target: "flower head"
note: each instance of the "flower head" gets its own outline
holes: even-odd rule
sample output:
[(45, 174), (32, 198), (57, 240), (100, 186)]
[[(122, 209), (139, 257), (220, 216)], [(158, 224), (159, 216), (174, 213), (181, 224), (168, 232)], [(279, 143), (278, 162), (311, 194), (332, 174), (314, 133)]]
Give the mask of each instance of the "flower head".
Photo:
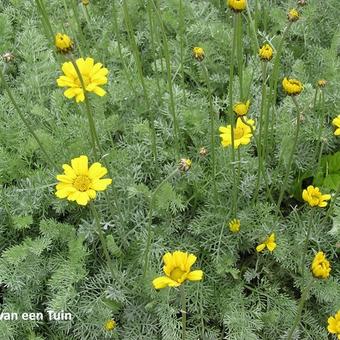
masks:
[(11, 52), (5, 52), (2, 56), (3, 60), (7, 63), (8, 63), (12, 62), (15, 58), (14, 54)]
[(271, 235), (267, 237), (267, 238), (263, 243), (259, 244), (256, 248), (257, 252), (260, 252), (266, 248), (271, 252), (276, 248), (275, 235), (273, 232)]
[(328, 326), (327, 328), (329, 333), (337, 335), (338, 339), (340, 339), (340, 309), (335, 315), (328, 318)]
[(315, 206), (322, 207), (326, 207), (327, 205), (327, 201), (331, 199), (331, 195), (327, 194), (323, 194), (321, 193), (319, 188), (311, 185), (306, 188), (308, 189), (304, 189), (302, 195), (303, 200), (307, 202), (310, 206), (314, 207)]
[(302, 84), (299, 80), (295, 79), (289, 79), (285, 77), (282, 82), (283, 88), (288, 95), (297, 95), (301, 93), (303, 89), (303, 85)]
[(249, 109), (250, 103), (250, 102), (248, 99), (247, 102), (243, 103), (244, 102), (239, 102), (234, 105), (233, 108), (234, 113), (238, 115), (236, 116), (241, 116), (246, 115)]
[[(238, 118), (236, 122), (236, 126), (233, 131), (234, 131), (234, 147), (235, 149), (239, 147), (241, 145), (245, 145), (249, 144), (252, 136), (252, 130), (250, 126), (252, 126), (253, 130), (255, 129), (254, 122), (254, 121), (250, 119), (246, 121), (247, 123), (248, 124), (243, 123), (242, 119)], [(232, 145), (232, 128), (230, 124), (225, 127), (222, 126), (219, 128), (221, 140), (221, 143), (223, 147), (227, 147)]]
[(259, 57), (264, 61), (270, 61), (272, 59), (273, 55), (273, 51), (272, 47), (268, 44), (264, 44), (259, 50)]
[[(84, 83), (85, 91), (92, 92), (100, 96), (104, 96), (107, 92), (99, 86), (107, 83), (107, 78), (108, 70), (100, 63), (94, 64), (94, 60), (91, 58), (86, 58), (85, 61), (82, 57), (76, 60), (76, 64), (78, 68)], [(68, 87), (64, 94), (67, 98), (71, 98), (75, 97), (76, 102), (81, 102), (85, 100), (85, 97), (81, 81), (78, 76), (75, 66), (72, 62), (67, 62), (62, 65), (62, 70), (65, 74), (57, 79), (57, 83), (59, 87)]]
[(203, 48), (201, 47), (194, 47), (193, 50), (193, 57), (198, 61), (203, 61), (204, 57), (205, 57), (205, 53)]
[(201, 147), (199, 151), (199, 155), (203, 157), (207, 156), (208, 154), (208, 149), (205, 147)]
[(314, 276), (314, 277), (324, 279), (328, 278), (330, 274), (331, 268), (329, 261), (326, 259), (325, 254), (321, 251), (319, 251), (315, 256), (312, 262), (311, 269)]
[(240, 228), (240, 220), (238, 219), (234, 219), (229, 222), (229, 228), (231, 232), (235, 233), (239, 232)]
[(288, 19), (290, 22), (294, 22), (298, 20), (300, 16), (298, 11), (294, 8), (290, 10), (289, 11), (287, 17), (288, 15)]
[(197, 259), (195, 255), (180, 251), (176, 251), (172, 253), (166, 253), (163, 257), (164, 264), (163, 269), (166, 276), (159, 277), (154, 279), (152, 283), (155, 289), (159, 289), (167, 287), (178, 287), (187, 280), (192, 281), (198, 281), (202, 280), (203, 274), (203, 270), (197, 270), (191, 271), (191, 266), (195, 263)]
[(192, 163), (193, 162), (189, 159), (182, 158), (180, 161), (179, 166), (179, 170), (185, 172), (189, 171), (191, 167)]
[(90, 3), (90, 0), (81, 0), (83, 5), (86, 6)]
[(246, 9), (247, 4), (247, 0), (227, 0), (227, 4), (229, 8), (236, 12), (240, 12)]
[(65, 34), (59, 33), (58, 32), (55, 36), (55, 45), (58, 51), (62, 53), (66, 53), (70, 52), (73, 48), (73, 42), (69, 36)]
[(321, 88), (325, 87), (327, 83), (327, 81), (323, 79), (319, 79), (321, 80), (318, 80), (317, 85)]
[(88, 157), (83, 155), (71, 160), (71, 166), (67, 164), (63, 164), (64, 173), (56, 176), (59, 182), (56, 186), (56, 196), (61, 199), (66, 198), (70, 201), (75, 201), (80, 205), (85, 206), (92, 199), (96, 198), (96, 191), (103, 191), (112, 183), (112, 179), (100, 179), (107, 174), (107, 169), (97, 162), (88, 167)]
[(336, 127), (335, 132), (334, 130), (334, 135), (337, 136), (339, 136), (340, 134), (340, 115), (337, 116), (337, 117), (332, 120), (332, 125)]
[(109, 319), (111, 320), (107, 320), (104, 325), (105, 330), (110, 331), (111, 331), (116, 328), (117, 325), (115, 320), (113, 319)]

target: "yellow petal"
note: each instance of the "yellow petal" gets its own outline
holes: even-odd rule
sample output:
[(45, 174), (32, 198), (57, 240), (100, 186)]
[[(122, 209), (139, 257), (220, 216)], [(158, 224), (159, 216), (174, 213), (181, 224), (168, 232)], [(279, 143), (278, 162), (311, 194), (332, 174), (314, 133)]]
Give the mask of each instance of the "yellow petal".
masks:
[(192, 265), (196, 262), (197, 258), (195, 255), (191, 254), (189, 254), (187, 258), (185, 269), (185, 271), (189, 272), (190, 270)]
[(95, 190), (98, 191), (102, 191), (106, 189), (108, 185), (110, 185), (112, 183), (112, 179), (99, 179), (95, 180), (91, 183), (90, 188)]
[(99, 163), (97, 162), (91, 165), (89, 169), (88, 175), (90, 179), (98, 179), (102, 177), (107, 174), (108, 170)]
[(55, 194), (58, 198), (64, 198), (68, 197), (71, 193), (75, 192), (76, 190), (75, 188), (70, 186), (71, 187), (64, 188), (56, 191)]
[(88, 175), (88, 160), (87, 156), (83, 155), (80, 156), (71, 160), (72, 169), (73, 168), (77, 176), (78, 175)]
[(69, 183), (69, 184), (73, 183), (73, 178), (71, 178), (65, 175), (57, 175), (56, 177), (58, 181), (62, 182), (63, 183)]
[(187, 279), (191, 281), (197, 281), (202, 280), (203, 276), (203, 271), (201, 270), (196, 270), (191, 272), (187, 275)]
[(67, 164), (63, 164), (63, 166), (62, 167), (65, 173), (65, 175), (69, 177), (70, 178), (74, 179), (76, 178), (76, 174), (72, 167)]
[(106, 95), (106, 91), (103, 89), (97, 86), (91, 91), (97, 95), (102, 97), (102, 96)]
[(73, 62), (65, 62), (62, 66), (62, 70), (66, 76), (74, 78), (77, 77), (77, 74), (73, 64), (71, 63)]
[(261, 244), (256, 247), (256, 251), (259, 252), (260, 252), (264, 249), (266, 245), (263, 243)]
[(87, 190), (86, 192), (90, 199), (94, 199), (96, 196), (96, 191), (91, 189)]
[(161, 277), (159, 277), (153, 280), (152, 282), (155, 289), (160, 289), (164, 288), (168, 286), (176, 287), (180, 285), (180, 284), (167, 277), (163, 276)]
[(88, 201), (89, 203), (90, 198), (88, 194), (86, 193), (88, 192), (79, 192), (79, 196), (78, 194), (76, 201), (79, 205), (83, 205), (83, 206), (87, 205)]
[(267, 245), (268, 250), (272, 252), (276, 247), (276, 243), (274, 242), (268, 242)]

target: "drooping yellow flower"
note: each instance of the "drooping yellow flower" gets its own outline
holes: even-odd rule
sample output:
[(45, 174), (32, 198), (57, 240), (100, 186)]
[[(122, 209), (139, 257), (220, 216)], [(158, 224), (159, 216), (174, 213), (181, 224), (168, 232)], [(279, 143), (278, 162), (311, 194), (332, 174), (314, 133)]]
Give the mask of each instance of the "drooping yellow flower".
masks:
[(329, 333), (337, 335), (338, 339), (340, 339), (340, 309), (335, 315), (328, 318), (328, 326), (327, 328)]
[(315, 206), (322, 207), (326, 207), (327, 205), (327, 201), (331, 199), (331, 195), (327, 194), (323, 194), (321, 193), (319, 188), (311, 185), (306, 188), (308, 189), (304, 189), (302, 195), (303, 200), (307, 202), (310, 206), (314, 207)]
[(321, 251), (319, 251), (315, 256), (312, 262), (311, 269), (314, 276), (314, 277), (324, 279), (328, 278), (330, 274), (331, 268), (329, 261), (326, 259), (325, 254)]
[(105, 330), (110, 331), (111, 331), (116, 328), (116, 324), (117, 325), (115, 320), (113, 319), (108, 320), (106, 321), (104, 326)]
[(88, 157), (83, 155), (80, 156), (71, 160), (71, 166), (67, 164), (63, 164), (64, 173), (56, 176), (59, 182), (56, 186), (56, 190), (55, 194), (58, 198), (62, 199), (66, 198), (70, 201), (75, 201), (80, 205), (85, 206), (92, 199), (96, 198), (96, 191), (103, 191), (112, 183), (112, 179), (100, 179), (107, 174), (107, 169), (97, 162), (88, 167)]
[(322, 88), (326, 86), (327, 85), (327, 81), (323, 79), (319, 79), (321, 80), (318, 80), (317, 85)]
[(172, 253), (166, 253), (163, 257), (164, 264), (163, 269), (166, 276), (159, 277), (154, 279), (152, 283), (155, 289), (161, 289), (167, 287), (178, 287), (187, 280), (192, 281), (198, 281), (202, 280), (203, 276), (203, 270), (197, 270), (191, 271), (191, 266), (195, 263), (197, 259), (195, 255), (180, 251), (176, 251)]
[(70, 52), (73, 48), (73, 42), (69, 36), (65, 34), (59, 33), (58, 32), (55, 36), (55, 45), (58, 51), (62, 53), (66, 53)]
[(273, 232), (264, 242), (260, 244), (256, 247), (256, 251), (259, 252), (263, 251), (266, 248), (271, 252), (276, 248), (275, 235)]
[[(249, 144), (252, 136), (252, 130), (250, 127), (251, 125), (254, 131), (255, 128), (253, 119), (246, 120), (247, 124), (243, 123), (243, 121), (239, 117), (236, 122), (236, 126), (234, 129), (234, 147), (235, 149), (239, 147), (241, 145), (245, 145)], [(221, 143), (223, 147), (227, 147), (232, 145), (232, 128), (230, 124), (225, 127), (222, 126), (219, 128), (221, 140)]]
[(332, 120), (332, 125), (336, 127), (335, 132), (334, 130), (334, 135), (337, 136), (339, 136), (340, 134), (340, 115), (337, 116), (337, 117)]
[(205, 55), (204, 49), (201, 47), (194, 47), (193, 50), (193, 56), (196, 60), (201, 61), (204, 59)]
[(288, 95), (296, 95), (300, 94), (303, 89), (303, 85), (302, 84), (299, 80), (295, 79), (289, 79), (285, 77), (282, 82), (283, 88)]
[(250, 102), (248, 99), (247, 102), (243, 103), (244, 102), (239, 102), (234, 105), (233, 108), (234, 113), (236, 113), (238, 117), (239, 116), (242, 116), (247, 114), (249, 109), (250, 103)]
[(240, 228), (240, 220), (238, 219), (234, 219), (229, 222), (229, 228), (231, 232), (235, 233), (239, 232)]
[(268, 44), (264, 44), (259, 50), (259, 57), (264, 61), (270, 61), (272, 59), (273, 55), (273, 51), (272, 47)]
[(246, 9), (247, 4), (247, 0), (227, 0), (227, 4), (229, 8), (236, 12), (240, 12)]
[[(84, 84), (85, 90), (89, 92), (93, 92), (99, 96), (104, 96), (107, 92), (99, 86), (107, 83), (107, 78), (108, 70), (100, 63), (94, 64), (94, 60), (91, 58), (86, 58), (85, 61), (82, 57), (76, 60), (76, 64), (82, 77)], [(75, 96), (76, 102), (80, 102), (84, 101), (85, 97), (81, 82), (79, 78), (75, 67), (72, 62), (67, 62), (62, 65), (62, 70), (65, 74), (57, 79), (57, 83), (59, 87), (69, 87), (64, 93), (65, 96), (70, 99)]]
[(288, 20), (292, 22), (298, 21), (300, 16), (298, 11), (294, 8), (290, 10), (289, 10), (288, 14), (287, 17), (288, 15)]

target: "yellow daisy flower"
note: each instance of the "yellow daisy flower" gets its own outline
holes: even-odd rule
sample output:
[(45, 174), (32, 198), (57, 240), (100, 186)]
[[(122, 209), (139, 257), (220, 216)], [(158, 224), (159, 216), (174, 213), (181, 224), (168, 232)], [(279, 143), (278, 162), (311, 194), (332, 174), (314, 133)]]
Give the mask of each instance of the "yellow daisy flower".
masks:
[(229, 222), (229, 228), (231, 232), (235, 233), (239, 232), (240, 228), (240, 220), (238, 219), (234, 219)]
[(329, 333), (337, 335), (338, 339), (340, 339), (340, 309), (335, 315), (328, 318), (328, 325), (327, 329)]
[[(98, 63), (94, 64), (94, 60), (91, 58), (86, 58), (85, 61), (82, 57), (76, 60), (76, 64), (84, 82), (84, 86), (86, 91), (95, 93), (99, 96), (104, 96), (107, 92), (99, 86), (107, 83), (107, 79), (108, 69), (104, 68), (102, 64)], [(67, 62), (62, 65), (62, 70), (65, 74), (57, 79), (57, 83), (59, 87), (69, 87), (64, 93), (65, 96), (70, 99), (75, 96), (76, 102), (80, 102), (84, 101), (85, 97), (81, 82), (79, 78), (76, 70), (72, 62)]]
[(104, 326), (105, 330), (110, 331), (111, 331), (116, 328), (116, 324), (117, 325), (115, 320), (111, 319), (107, 321), (106, 321)]
[(334, 130), (334, 135), (337, 136), (339, 136), (340, 134), (340, 115), (337, 116), (337, 117), (332, 120), (332, 125), (336, 127), (335, 132)]
[(306, 188), (308, 189), (304, 189), (302, 195), (303, 200), (307, 202), (310, 206), (314, 207), (315, 206), (322, 207), (326, 207), (327, 205), (327, 201), (331, 199), (331, 195), (327, 194), (323, 194), (321, 193), (319, 188), (311, 185)]
[(288, 20), (292, 22), (298, 21), (300, 16), (298, 11), (294, 8), (289, 11), (287, 17), (288, 15)]
[(164, 263), (163, 270), (166, 276), (159, 277), (154, 279), (152, 283), (155, 289), (161, 289), (167, 287), (178, 287), (187, 280), (192, 281), (198, 281), (202, 280), (203, 276), (203, 270), (197, 270), (191, 271), (191, 266), (195, 263), (197, 259), (195, 255), (180, 251), (176, 251), (172, 253), (166, 253), (163, 257)]
[(271, 252), (275, 249), (277, 245), (275, 241), (275, 235), (273, 232), (265, 241), (257, 246), (256, 249), (257, 252), (260, 252), (266, 248)]
[(59, 33), (58, 32), (55, 36), (55, 45), (58, 51), (62, 53), (66, 53), (70, 52), (73, 48), (73, 42), (69, 36), (65, 34)]
[(247, 0), (227, 0), (227, 4), (229, 7), (231, 9), (236, 12), (240, 12), (246, 9), (247, 4)]
[(244, 102), (239, 102), (234, 105), (233, 108), (234, 113), (238, 115), (238, 116), (242, 116), (247, 114), (249, 109), (250, 103), (250, 102), (248, 99), (247, 102), (243, 103)]
[[(245, 145), (249, 144), (252, 136), (252, 131), (249, 125), (250, 125), (255, 129), (254, 122), (252, 119), (247, 120), (248, 125), (242, 122), (241, 118), (238, 118), (236, 122), (236, 126), (234, 129), (234, 147), (235, 149), (239, 147), (241, 145)], [(222, 126), (219, 128), (221, 140), (221, 143), (223, 147), (227, 147), (232, 145), (232, 128), (230, 124), (225, 127)]]
[(103, 191), (112, 183), (112, 179), (100, 179), (107, 174), (107, 169), (97, 162), (88, 167), (88, 157), (83, 155), (80, 156), (71, 160), (71, 166), (67, 164), (63, 164), (64, 174), (58, 175), (56, 177), (59, 182), (56, 186), (56, 190), (55, 194), (58, 198), (62, 199), (66, 198), (70, 201), (75, 201), (80, 205), (85, 206), (92, 199), (96, 198), (96, 191)]
[(270, 61), (272, 59), (273, 55), (273, 51), (272, 47), (268, 44), (264, 44), (259, 50), (259, 57), (264, 61)]
[(196, 60), (201, 61), (204, 59), (205, 55), (204, 49), (200, 47), (194, 47), (193, 50), (193, 56)]
[(289, 79), (285, 77), (282, 82), (283, 88), (288, 95), (296, 95), (300, 94), (303, 89), (303, 85), (302, 84), (299, 80), (295, 79)]
[(314, 277), (324, 279), (328, 278), (330, 274), (331, 268), (329, 261), (326, 259), (325, 254), (321, 251), (319, 251), (315, 256), (312, 262), (311, 269), (314, 276)]

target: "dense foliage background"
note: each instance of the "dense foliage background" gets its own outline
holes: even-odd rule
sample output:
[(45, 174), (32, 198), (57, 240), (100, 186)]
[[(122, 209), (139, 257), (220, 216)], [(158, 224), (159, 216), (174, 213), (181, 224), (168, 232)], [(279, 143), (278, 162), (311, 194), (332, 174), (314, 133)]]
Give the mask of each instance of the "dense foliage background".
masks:
[[(229, 73), (232, 38), (232, 13), (222, 0), (183, 1), (184, 25), (179, 19), (180, 0), (156, 1), (161, 15), (162, 25), (151, 1), (92, 1), (85, 12), (82, 5), (71, 1), (44, 1), (54, 33), (65, 32), (76, 40), (76, 56), (91, 56), (110, 70), (106, 97), (90, 96), (100, 141), (113, 174), (109, 195), (116, 198), (116, 206), (109, 207), (102, 194), (95, 201), (115, 265), (114, 280), (108, 271), (90, 210), (54, 196), (56, 175), (61, 172), (61, 165), (84, 153), (94, 162), (85, 107), (65, 98), (55, 83), (65, 57), (55, 53), (34, 0), (2, 0), (0, 4), (0, 53), (12, 52), (16, 58), (9, 63), (1, 62), (5, 77), (19, 106), (59, 169), (50, 168), (36, 141), (28, 132), (2, 87), (0, 94), (0, 300), (2, 311), (35, 312), (49, 310), (72, 312), (72, 322), (0, 321), (0, 339), (180, 339), (181, 318), (178, 290), (174, 289), (154, 290), (151, 281), (161, 273), (163, 253), (178, 249), (194, 253), (198, 259), (196, 266), (206, 273), (202, 282), (186, 284), (188, 300), (187, 339), (285, 339), (296, 315), (299, 296), (310, 275), (308, 268), (316, 251), (323, 250), (332, 264), (330, 279), (315, 281), (303, 312), (302, 321), (295, 335), (296, 339), (327, 339), (327, 318), (340, 308), (339, 262), (340, 240), (340, 200), (333, 200), (330, 213), (326, 216), (328, 209), (310, 208), (301, 199), (301, 190), (317, 179), (325, 192), (335, 192), (340, 183), (339, 162), (335, 157), (332, 183), (326, 181), (328, 165), (324, 158), (317, 177), (320, 127), (323, 155), (334, 155), (339, 149), (339, 140), (333, 134), (331, 121), (340, 111), (340, 49), (339, 0), (309, 1), (301, 10), (301, 19), (293, 25), (285, 40), (279, 69), (280, 79), (291, 74), (304, 82), (304, 90), (297, 100), (304, 111), (299, 138), (289, 179), (289, 190), (285, 193), (280, 216), (266, 194), (265, 185), (261, 180), (260, 195), (255, 205), (253, 199), (257, 174), (257, 151), (254, 144), (241, 148), (241, 179), (239, 184), (238, 217), (241, 221), (241, 231), (235, 235), (229, 231), (233, 176), (230, 164), (230, 150), (219, 146), (218, 126), (227, 124)], [(274, 133), (269, 141), (270, 151), (266, 167), (273, 198), (277, 201), (292, 144), (296, 107), (279, 87), (272, 123)], [(259, 42), (269, 41), (276, 47), (287, 22), (287, 11), (296, 1), (248, 1), (253, 15), (255, 3), (259, 6), (257, 21)], [(253, 52), (248, 17), (244, 14), (245, 87), (249, 88), (251, 107), (248, 115), (258, 122), (261, 96), (261, 61)], [(142, 277), (143, 257), (147, 240), (147, 218), (151, 193), (178, 164), (180, 156), (192, 159), (193, 165), (188, 173), (177, 173), (157, 191), (152, 219), (153, 239), (150, 258), (151, 264), (144, 281)], [(203, 66), (191, 57), (194, 45), (205, 49), (204, 64), (209, 74), (214, 112), (220, 117), (216, 127), (216, 177), (212, 177), (209, 95)], [(273, 253), (256, 253), (255, 248), (272, 230), (276, 233), (277, 247)], [(312, 236), (308, 247), (304, 274), (299, 269), (308, 225)], [(181, 155), (176, 152), (172, 116), (174, 109), (178, 117)], [(153, 161), (149, 118), (154, 119), (157, 145), (157, 162)], [(313, 109), (316, 81), (326, 78), (327, 84)], [(111, 317), (117, 321), (117, 328), (109, 333), (103, 326)], [(238, 81), (235, 77), (234, 99), (238, 97)], [(215, 198), (211, 186), (215, 180), (218, 194)], [(202, 147), (207, 147), (208, 155), (199, 155)]]

